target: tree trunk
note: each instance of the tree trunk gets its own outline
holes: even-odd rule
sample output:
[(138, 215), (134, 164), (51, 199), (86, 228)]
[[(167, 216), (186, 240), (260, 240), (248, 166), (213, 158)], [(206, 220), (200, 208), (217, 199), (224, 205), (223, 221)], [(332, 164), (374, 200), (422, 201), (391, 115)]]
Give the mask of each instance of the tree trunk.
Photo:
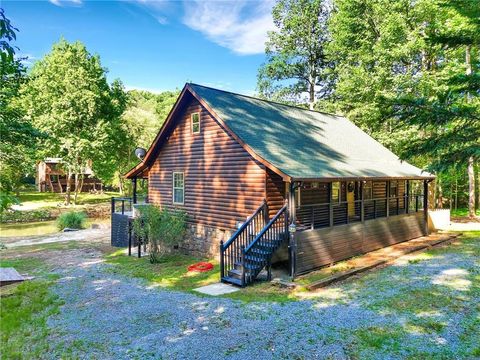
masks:
[(468, 209), (470, 219), (475, 217), (475, 185), (474, 166), (474, 162), (473, 157), (470, 157), (468, 163), (468, 168), (469, 190), (469, 194)]
[(124, 193), (124, 187), (122, 175), (119, 173), (118, 172), (119, 188), (120, 193), (123, 197)]
[(66, 205), (70, 205), (71, 201), (71, 188), (72, 174), (70, 170), (69, 169), (68, 173), (66, 185), (66, 197), (65, 199)]
[(309, 108), (310, 110), (314, 110), (315, 102), (315, 89), (316, 77), (314, 74), (310, 74), (309, 77)]
[(60, 175), (58, 175), (57, 178), (58, 186), (61, 194), (63, 194), (63, 190), (60, 179)]
[(438, 178), (437, 186), (438, 184), (437, 193), (437, 208), (442, 209), (443, 207), (443, 193), (442, 186), (440, 178)]
[(75, 173), (75, 184), (74, 201), (74, 205), (76, 205), (77, 201), (78, 194), (79, 188), (79, 177), (78, 173)]
[(84, 191), (83, 190), (84, 180), (84, 174), (81, 174), (80, 177), (79, 193), (80, 192)]

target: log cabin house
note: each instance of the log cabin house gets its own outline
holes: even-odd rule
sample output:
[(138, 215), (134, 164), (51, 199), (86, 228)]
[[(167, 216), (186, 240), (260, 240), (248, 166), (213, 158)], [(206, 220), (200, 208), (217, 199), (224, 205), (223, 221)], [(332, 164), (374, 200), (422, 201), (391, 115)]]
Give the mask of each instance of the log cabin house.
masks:
[(189, 83), (185, 85), (174, 106), (142, 161), (125, 175), (133, 181), (134, 199), (137, 179), (148, 179), (148, 202), (159, 206), (182, 209), (188, 213), (189, 227), (185, 250), (204, 255), (215, 253), (220, 255), (222, 281), (244, 286), (253, 281), (262, 269), (268, 269), (275, 259), (284, 260), (292, 277), (353, 256), (427, 234), (427, 187), (434, 176), (403, 161), (344, 117), (294, 107)]
[[(53, 192), (62, 193), (66, 191), (67, 181), (67, 175), (64, 171), (62, 165), (62, 158), (46, 158), (42, 161), (37, 162), (36, 167), (36, 177), (35, 181), (38, 192)], [(84, 168), (82, 186), (81, 192), (96, 191), (102, 191), (103, 187), (102, 182), (94, 176), (93, 170), (91, 168), (91, 162)], [(75, 191), (75, 182), (72, 178), (71, 185), (71, 190)]]

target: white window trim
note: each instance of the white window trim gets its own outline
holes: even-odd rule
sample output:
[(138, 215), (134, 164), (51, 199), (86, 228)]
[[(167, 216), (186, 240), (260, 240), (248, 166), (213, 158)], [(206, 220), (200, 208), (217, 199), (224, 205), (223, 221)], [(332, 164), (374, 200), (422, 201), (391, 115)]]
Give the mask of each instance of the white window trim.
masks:
[[(196, 112), (191, 114), (191, 130), (192, 134), (200, 134), (201, 130), (201, 123), (200, 116), (200, 112)], [(193, 118), (196, 113), (198, 116), (198, 130), (196, 133), (193, 129)]]
[[(185, 199), (185, 177), (184, 172), (176, 171), (172, 173), (172, 203), (176, 205), (184, 205)], [(178, 187), (175, 187), (175, 175), (176, 175), (181, 173), (183, 181), (183, 186), (182, 188)], [(175, 199), (175, 192), (176, 188), (177, 190), (181, 189), (182, 191), (182, 202), (176, 202)]]

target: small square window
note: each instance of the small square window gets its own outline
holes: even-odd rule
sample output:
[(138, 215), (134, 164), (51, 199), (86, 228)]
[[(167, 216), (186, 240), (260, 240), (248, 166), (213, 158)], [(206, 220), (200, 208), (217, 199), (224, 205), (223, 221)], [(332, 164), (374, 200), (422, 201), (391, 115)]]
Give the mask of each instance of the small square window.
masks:
[(195, 134), (199, 134), (200, 132), (200, 115), (198, 112), (196, 113), (191, 114), (191, 125), (192, 133)]
[(182, 172), (174, 172), (173, 175), (173, 203), (183, 205), (184, 203), (184, 192), (185, 188), (184, 177), (184, 173)]

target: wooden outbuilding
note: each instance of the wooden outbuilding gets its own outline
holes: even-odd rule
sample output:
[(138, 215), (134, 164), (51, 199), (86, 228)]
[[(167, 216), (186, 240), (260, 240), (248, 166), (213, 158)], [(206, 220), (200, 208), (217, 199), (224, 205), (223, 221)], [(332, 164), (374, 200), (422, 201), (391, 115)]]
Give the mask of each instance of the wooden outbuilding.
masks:
[(193, 84), (186, 84), (173, 108), (143, 160), (125, 175), (135, 183), (140, 178), (148, 179), (148, 202), (160, 206), (185, 210), (188, 214), (190, 230), (187, 244), (206, 253), (216, 251), (220, 253), (222, 280), (244, 286), (255, 279), (261, 269), (269, 268), (275, 258), (286, 260), (292, 277), (353, 256), (427, 234), (427, 186), (434, 176), (403, 161), (344, 117), (304, 109)]
[[(61, 158), (46, 158), (42, 161), (37, 162), (36, 169), (36, 187), (39, 192), (54, 192), (61, 193), (66, 191), (67, 181), (67, 175), (64, 170)], [(81, 192), (98, 191), (102, 191), (103, 187), (102, 183), (99, 179), (95, 177), (91, 166), (91, 162), (84, 167), (83, 176)], [(71, 185), (71, 190), (75, 192), (75, 182), (72, 178)]]

